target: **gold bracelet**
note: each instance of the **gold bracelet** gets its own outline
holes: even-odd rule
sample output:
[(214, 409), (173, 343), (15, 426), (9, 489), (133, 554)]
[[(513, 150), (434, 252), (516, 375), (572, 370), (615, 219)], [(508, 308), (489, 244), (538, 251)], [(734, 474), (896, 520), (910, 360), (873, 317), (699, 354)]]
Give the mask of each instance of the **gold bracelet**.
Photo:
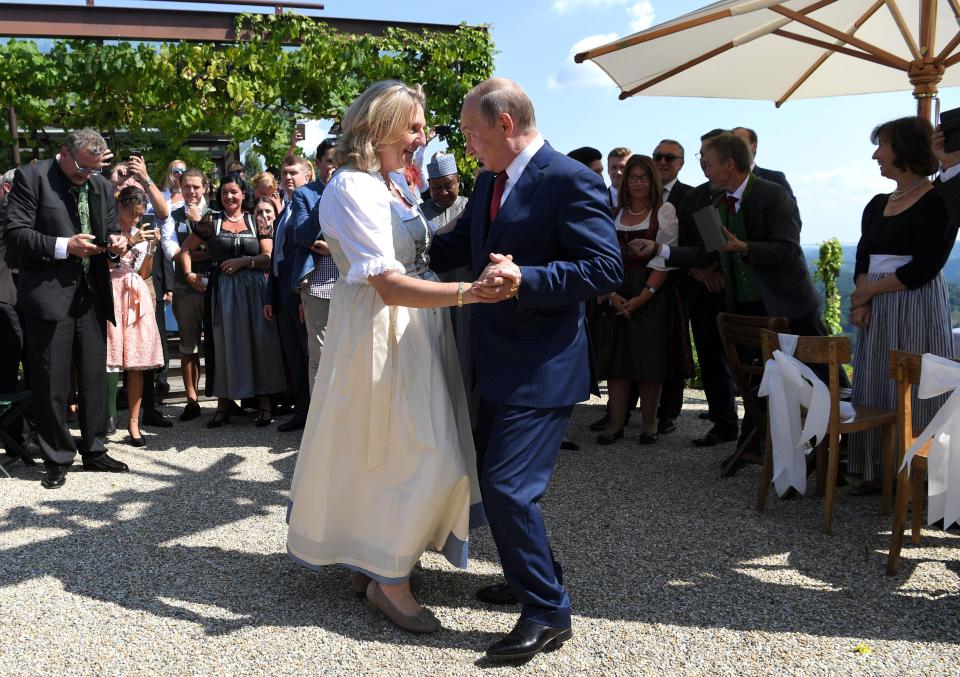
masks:
[(464, 284), (461, 280), (459, 283), (457, 294), (457, 307), (459, 308), (463, 306), (463, 288)]

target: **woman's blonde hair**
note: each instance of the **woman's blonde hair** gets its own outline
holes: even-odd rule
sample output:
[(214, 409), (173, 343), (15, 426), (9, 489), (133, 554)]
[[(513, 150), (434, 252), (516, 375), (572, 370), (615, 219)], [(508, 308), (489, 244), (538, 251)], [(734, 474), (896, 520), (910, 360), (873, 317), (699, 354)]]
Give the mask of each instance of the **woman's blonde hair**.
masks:
[(277, 182), (276, 178), (271, 172), (263, 171), (254, 176), (251, 183), (254, 188), (264, 183), (272, 187), (277, 187)]
[(337, 166), (351, 165), (362, 171), (376, 171), (381, 168), (377, 150), (381, 147), (396, 141), (408, 130), (417, 106), (425, 107), (425, 98), (420, 85), (410, 86), (395, 80), (385, 80), (373, 84), (352, 102), (341, 123), (342, 134), (337, 141), (334, 152)]

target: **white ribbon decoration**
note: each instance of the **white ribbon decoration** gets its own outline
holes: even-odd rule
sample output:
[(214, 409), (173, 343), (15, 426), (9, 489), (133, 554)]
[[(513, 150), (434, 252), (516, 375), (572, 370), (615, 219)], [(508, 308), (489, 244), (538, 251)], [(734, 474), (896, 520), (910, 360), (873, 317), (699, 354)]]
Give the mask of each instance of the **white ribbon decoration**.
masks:
[[(776, 491), (781, 497), (791, 486), (802, 495), (806, 490), (806, 457), (814, 446), (813, 440), (822, 441), (827, 431), (830, 413), (830, 399), (829, 388), (809, 367), (793, 357), (799, 336), (779, 333), (780, 350), (774, 351), (772, 359), (766, 361), (758, 395), (768, 398), (769, 421), (773, 455), (773, 480)], [(852, 411), (847, 403), (841, 403), (841, 417), (851, 415)], [(807, 409), (807, 415), (801, 427), (802, 409)]]
[(945, 528), (960, 520), (960, 461), (951, 462), (951, 439), (960, 440), (960, 363), (926, 352), (922, 357), (921, 376), (917, 394), (918, 398), (927, 399), (952, 391), (949, 397), (920, 435), (906, 452), (900, 470), (907, 468), (909, 473), (911, 460), (927, 441), (932, 440), (928, 455), (928, 526), (943, 518)]

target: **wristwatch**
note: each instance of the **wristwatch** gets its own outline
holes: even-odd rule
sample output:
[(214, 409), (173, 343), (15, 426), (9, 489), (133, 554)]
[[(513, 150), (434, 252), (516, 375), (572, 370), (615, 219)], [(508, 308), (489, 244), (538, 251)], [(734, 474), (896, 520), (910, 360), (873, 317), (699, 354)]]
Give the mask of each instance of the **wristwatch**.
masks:
[(647, 286), (646, 288), (651, 294), (652, 295), (656, 293), (657, 292), (657, 288), (652, 286)]

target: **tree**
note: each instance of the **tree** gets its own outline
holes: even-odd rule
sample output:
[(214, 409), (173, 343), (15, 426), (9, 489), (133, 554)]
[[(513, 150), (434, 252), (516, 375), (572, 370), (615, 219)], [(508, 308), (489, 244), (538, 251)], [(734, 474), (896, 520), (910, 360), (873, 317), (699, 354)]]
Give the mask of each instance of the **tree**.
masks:
[(251, 179), (264, 170), (264, 165), (260, 155), (252, 151), (248, 150), (243, 160), (243, 164), (246, 176)]
[[(55, 41), (49, 52), (42, 53), (32, 41), (12, 40), (0, 46), (0, 105), (16, 107), (19, 125), (32, 148), (56, 152), (48, 130), (91, 126), (142, 149), (153, 167), (163, 166), (175, 155), (194, 165), (203, 161), (184, 144), (191, 134), (202, 132), (227, 135), (236, 141), (253, 140), (251, 151), (263, 155), (268, 164), (279, 165), (298, 117), (339, 120), (352, 100), (370, 83), (387, 78), (422, 84), (427, 95), (427, 123), (452, 126), (447, 144), (456, 153), (463, 178), (472, 179), (476, 163), (465, 155), (465, 143), (457, 125), (462, 99), (472, 86), (492, 74), (494, 45), (486, 28), (462, 25), (452, 34), (387, 28), (383, 36), (342, 34), (311, 18), (288, 13), (278, 15), (248, 14), (237, 16), (237, 30), (250, 39), (227, 44), (179, 43), (102, 44), (87, 40)], [(300, 41), (298, 48), (289, 48), (290, 41)]]

